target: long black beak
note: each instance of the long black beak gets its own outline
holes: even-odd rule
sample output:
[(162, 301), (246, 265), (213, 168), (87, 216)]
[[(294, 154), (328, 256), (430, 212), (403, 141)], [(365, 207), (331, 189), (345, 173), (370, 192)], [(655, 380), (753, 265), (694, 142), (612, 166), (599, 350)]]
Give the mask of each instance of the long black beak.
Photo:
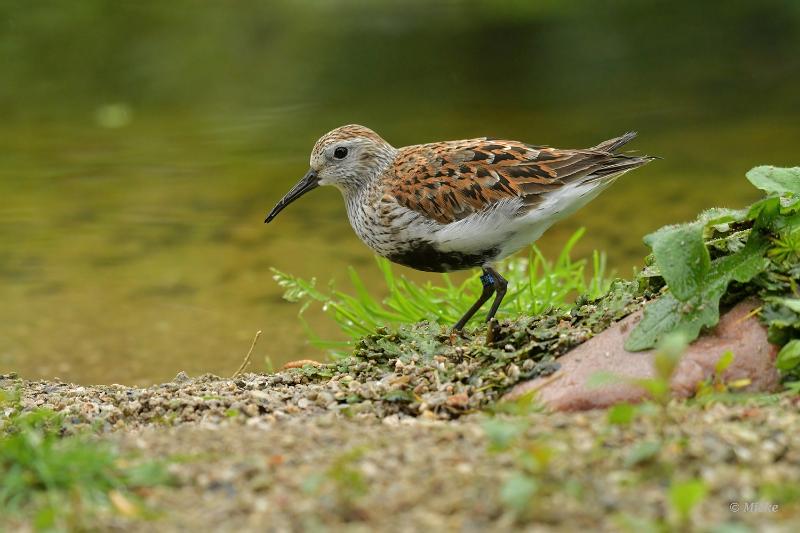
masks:
[(306, 174), (275, 206), (266, 217), (265, 223), (269, 223), (289, 204), (311, 190), (319, 186), (319, 180), (315, 171), (311, 169)]

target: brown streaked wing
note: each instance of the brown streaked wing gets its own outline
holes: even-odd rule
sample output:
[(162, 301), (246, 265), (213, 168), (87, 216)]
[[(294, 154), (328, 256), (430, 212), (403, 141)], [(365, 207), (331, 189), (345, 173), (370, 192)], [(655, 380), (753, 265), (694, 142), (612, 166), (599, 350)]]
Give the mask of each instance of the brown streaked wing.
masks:
[(624, 163), (642, 159), (593, 150), (562, 150), (525, 144), (520, 142), (482, 138), (411, 146), (401, 149), (394, 166), (395, 174), (388, 177), (386, 191), (405, 207), (441, 223), (451, 223), (483, 210), (504, 199), (523, 198), (523, 211), (535, 207), (545, 194), (591, 174), (606, 175), (613, 172), (602, 173), (602, 168), (620, 166), (619, 171), (623, 171)]

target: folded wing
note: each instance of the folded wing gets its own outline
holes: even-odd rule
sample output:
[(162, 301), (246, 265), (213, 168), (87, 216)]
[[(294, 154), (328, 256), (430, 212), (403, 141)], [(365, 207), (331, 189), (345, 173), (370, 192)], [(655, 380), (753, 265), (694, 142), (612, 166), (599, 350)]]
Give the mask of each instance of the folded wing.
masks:
[(650, 161), (651, 157), (636, 157), (612, 153), (636, 136), (632, 132), (585, 150), (558, 149), (512, 141), (484, 138), (402, 147), (395, 163), (396, 173), (386, 188), (399, 204), (443, 224), (452, 223), (489, 208), (502, 200), (522, 198), (520, 210), (524, 213), (536, 207), (550, 194), (569, 184), (610, 179)]

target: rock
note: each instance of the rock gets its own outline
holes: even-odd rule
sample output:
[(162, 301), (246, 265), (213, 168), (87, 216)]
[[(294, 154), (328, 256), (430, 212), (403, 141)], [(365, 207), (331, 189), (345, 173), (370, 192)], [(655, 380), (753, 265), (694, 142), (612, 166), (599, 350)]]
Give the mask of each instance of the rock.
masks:
[(299, 368), (301, 368), (307, 365), (317, 366), (321, 366), (323, 364), (318, 361), (307, 359), (297, 360), (288, 362), (283, 365), (281, 369), (284, 370)]
[[(641, 318), (642, 311), (638, 311), (557, 359), (561, 367), (554, 374), (520, 383), (505, 395), (504, 399), (513, 399), (533, 390), (537, 390), (537, 399), (550, 408), (562, 411), (571, 411), (606, 407), (621, 402), (639, 402), (647, 397), (643, 389), (629, 382), (625, 378), (652, 378), (655, 351), (629, 352), (622, 347), (628, 334)], [(740, 303), (723, 315), (715, 328), (705, 333), (689, 346), (677, 367), (671, 381), (672, 392), (677, 397), (685, 398), (694, 395), (699, 383), (713, 376), (716, 363), (725, 352), (730, 351), (734, 354), (734, 360), (721, 377), (724, 383), (745, 379), (751, 382), (743, 391), (778, 391), (780, 376), (774, 364), (778, 348), (768, 342), (766, 328), (750, 312), (758, 306), (758, 301), (748, 300)], [(610, 373), (623, 377), (618, 383), (596, 387), (587, 386), (587, 380), (597, 372)]]
[(469, 399), (466, 393), (460, 393), (455, 395), (448, 397), (445, 402), (447, 406), (458, 408), (464, 408), (468, 405)]

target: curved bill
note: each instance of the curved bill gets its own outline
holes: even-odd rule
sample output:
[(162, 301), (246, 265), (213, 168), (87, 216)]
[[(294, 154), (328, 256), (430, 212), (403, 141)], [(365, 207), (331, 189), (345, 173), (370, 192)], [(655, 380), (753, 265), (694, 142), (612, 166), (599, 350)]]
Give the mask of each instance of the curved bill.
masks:
[(272, 221), (286, 206), (306, 193), (319, 186), (319, 180), (315, 171), (311, 168), (302, 179), (281, 199), (269, 213), (265, 219), (265, 223)]

